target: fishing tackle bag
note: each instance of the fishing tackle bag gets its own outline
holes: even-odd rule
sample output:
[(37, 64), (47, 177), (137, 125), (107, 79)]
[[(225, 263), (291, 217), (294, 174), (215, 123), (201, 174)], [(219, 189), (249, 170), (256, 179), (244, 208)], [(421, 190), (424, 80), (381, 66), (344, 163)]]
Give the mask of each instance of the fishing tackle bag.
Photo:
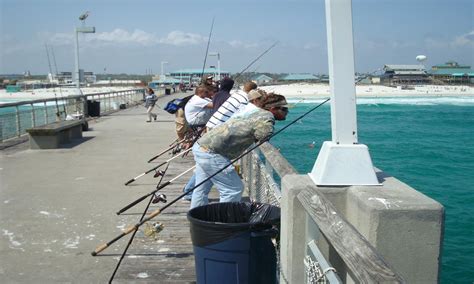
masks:
[(174, 99), (168, 102), (164, 108), (164, 110), (171, 114), (175, 114), (180, 108), (184, 108), (186, 104), (193, 95), (191, 95), (181, 99)]

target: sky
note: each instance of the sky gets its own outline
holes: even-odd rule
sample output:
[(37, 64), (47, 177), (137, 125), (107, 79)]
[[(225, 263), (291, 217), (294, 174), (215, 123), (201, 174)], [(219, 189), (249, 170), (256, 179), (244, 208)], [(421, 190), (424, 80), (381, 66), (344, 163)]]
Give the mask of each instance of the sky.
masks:
[[(328, 74), (325, 8), (324, 0), (156, 0), (0, 0), (0, 74), (22, 73), (29, 70), (33, 74), (49, 74), (48, 53), (52, 71), (72, 71), (75, 63), (74, 29), (84, 24), (77, 18), (85, 12), (90, 11), (84, 25), (96, 27), (96, 34), (79, 34), (80, 60), (81, 69), (97, 73), (160, 74), (162, 61), (169, 62), (163, 65), (166, 72), (187, 68), (202, 69), (213, 17), (215, 21), (209, 44), (209, 52), (219, 52), (221, 69), (233, 73), (239, 72), (275, 42), (279, 43), (252, 66), (248, 71), (278, 73), (303, 73)], [(426, 67), (454, 60), (461, 64), (474, 66), (474, 0), (352, 0), (355, 72), (372, 72), (388, 64), (417, 64), (416, 55), (427, 55)], [(217, 56), (209, 56), (205, 66), (217, 65)]]

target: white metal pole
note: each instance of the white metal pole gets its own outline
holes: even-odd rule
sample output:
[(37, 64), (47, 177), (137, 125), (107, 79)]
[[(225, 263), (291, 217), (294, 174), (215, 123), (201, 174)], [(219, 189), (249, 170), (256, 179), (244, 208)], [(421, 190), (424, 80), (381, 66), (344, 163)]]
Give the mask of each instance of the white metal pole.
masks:
[(352, 6), (351, 0), (325, 0), (329, 72), (331, 96), (331, 117), (332, 141), (325, 141), (319, 153), (312, 171), (309, 175), (317, 185), (379, 185), (378, 180), (375, 173), (367, 146), (358, 143), (357, 132), (356, 104), (354, 70), (353, 32), (352, 27)]
[(75, 73), (76, 87), (79, 88), (80, 88), (79, 74), (79, 52), (78, 35), (79, 31), (78, 33), (77, 27), (74, 31), (75, 35)]
[(220, 55), (221, 54), (217, 53), (218, 63), (218, 81), (222, 80), (221, 79), (221, 74), (220, 69), (221, 71), (220, 66)]

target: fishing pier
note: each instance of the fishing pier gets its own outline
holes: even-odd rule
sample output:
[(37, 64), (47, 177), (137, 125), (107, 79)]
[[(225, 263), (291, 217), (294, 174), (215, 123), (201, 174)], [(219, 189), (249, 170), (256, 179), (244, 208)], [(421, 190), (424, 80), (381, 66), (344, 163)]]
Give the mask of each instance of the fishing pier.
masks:
[[(89, 121), (89, 131), (83, 132), (83, 137), (57, 149), (43, 150), (30, 150), (27, 142), (1, 150), (0, 164), (2, 208), (0, 223), (3, 232), (1, 274), (6, 282), (59, 282), (102, 283), (108, 281), (129, 239), (125, 237), (94, 257), (89, 252), (138, 221), (146, 206), (148, 199), (119, 216), (114, 213), (137, 198), (154, 190), (161, 179), (146, 175), (128, 186), (123, 185), (130, 178), (168, 159), (166, 155), (149, 164), (145, 162), (175, 139), (174, 116), (160, 110), (157, 122), (146, 123), (145, 109), (141, 106), (131, 106), (126, 109), (108, 113)], [(324, 273), (330, 283), (387, 281), (400, 282), (436, 282), (440, 255), (441, 235), (444, 211), (441, 205), (381, 171), (376, 171), (381, 186), (316, 186), (308, 175), (297, 173), (270, 143), (266, 143), (241, 160), (243, 179), (248, 197), (252, 200), (274, 204), (282, 208), (280, 263), (280, 279), (289, 283), (301, 283), (306, 279), (315, 279)], [(195, 279), (193, 252), (186, 215), (190, 203), (178, 202), (149, 222), (161, 222), (165, 227), (159, 234), (149, 234), (144, 226), (138, 232), (114, 278), (114, 283), (192, 283)], [(192, 155), (171, 161), (162, 182), (170, 180), (194, 165)], [(180, 195), (191, 172), (161, 190), (169, 201)], [(149, 213), (166, 204), (151, 204)], [(158, 99), (158, 105), (165, 104), (170, 96)]]
[[(62, 282), (103, 283), (109, 281), (127, 243), (128, 236), (102, 246), (96, 257), (89, 255), (95, 248), (123, 231), (130, 233), (145, 211), (157, 216), (138, 230), (135, 238), (113, 279), (114, 283), (191, 283), (195, 281), (193, 253), (186, 214), (190, 204), (177, 202), (161, 213), (158, 209), (168, 206), (161, 203), (151, 205), (146, 211), (146, 200), (117, 217), (115, 212), (139, 197), (154, 190), (161, 179), (148, 174), (126, 187), (127, 180), (163, 161), (165, 156), (150, 164), (145, 162), (176, 139), (174, 117), (160, 110), (157, 122), (145, 123), (145, 108), (133, 105), (135, 100), (120, 97), (125, 101), (126, 109), (109, 113), (89, 122), (89, 131), (84, 132), (82, 138), (52, 150), (29, 150), (25, 143), (3, 149), (0, 159), (2, 208), (0, 222), (2, 228), (0, 274), (5, 282)], [(246, 194), (251, 201), (270, 203), (281, 208), (281, 223), (279, 239), (276, 243), (280, 283), (437, 283), (439, 277), (444, 221), (444, 209), (440, 204), (373, 166), (367, 146), (358, 143), (354, 79), (351, 0), (332, 1), (326, 0), (329, 70), (331, 81), (331, 116), (332, 140), (324, 142), (311, 173), (298, 173), (271, 144), (266, 143), (240, 160)], [(189, 155), (168, 163), (162, 182), (175, 178), (193, 165), (193, 158)], [(171, 200), (179, 196), (191, 172), (161, 190)], [(162, 106), (168, 101), (162, 97), (157, 102)], [(146, 227), (153, 228), (164, 226), (160, 233)]]

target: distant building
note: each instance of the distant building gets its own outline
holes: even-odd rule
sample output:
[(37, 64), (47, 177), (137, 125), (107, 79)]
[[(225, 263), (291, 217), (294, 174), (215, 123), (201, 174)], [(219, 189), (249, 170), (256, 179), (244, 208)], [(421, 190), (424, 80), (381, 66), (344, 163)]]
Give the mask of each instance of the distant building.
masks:
[(383, 66), (384, 73), (381, 77), (382, 83), (386, 85), (403, 85), (430, 83), (430, 80), (424, 66), (422, 65), (390, 65), (392, 64)]
[[(203, 69), (182, 69), (171, 72), (168, 74), (172, 77), (187, 84), (191, 83), (198, 84), (201, 80), (201, 76), (207, 76), (211, 75), (214, 76), (215, 80), (218, 80), (218, 70), (215, 68), (206, 68), (203, 73)], [(220, 70), (221, 79), (222, 78), (231, 76), (229, 72), (224, 70)]]
[(435, 83), (459, 84), (463, 84), (474, 83), (474, 72), (471, 68), (471, 66), (463, 65), (459, 65), (457, 62), (451, 61), (441, 65), (436, 65), (432, 66), (430, 73)]
[(254, 82), (258, 85), (262, 85), (270, 83), (271, 83), (275, 80), (273, 78), (268, 76), (264, 74), (260, 74), (255, 76), (250, 80)]
[[(57, 80), (58, 84), (73, 84), (73, 73), (71, 72), (59, 72), (61, 73), (54, 75), (56, 76), (48, 76), (48, 78), (51, 81)], [(96, 75), (92, 72), (86, 71), (85, 73), (81, 68), (79, 74), (80, 81), (81, 83), (94, 84), (97, 80)]]
[(289, 74), (279, 79), (279, 80), (284, 81), (294, 82), (303, 81), (318, 81), (319, 79), (319, 78), (312, 74), (306, 73), (300, 73), (296, 74)]

